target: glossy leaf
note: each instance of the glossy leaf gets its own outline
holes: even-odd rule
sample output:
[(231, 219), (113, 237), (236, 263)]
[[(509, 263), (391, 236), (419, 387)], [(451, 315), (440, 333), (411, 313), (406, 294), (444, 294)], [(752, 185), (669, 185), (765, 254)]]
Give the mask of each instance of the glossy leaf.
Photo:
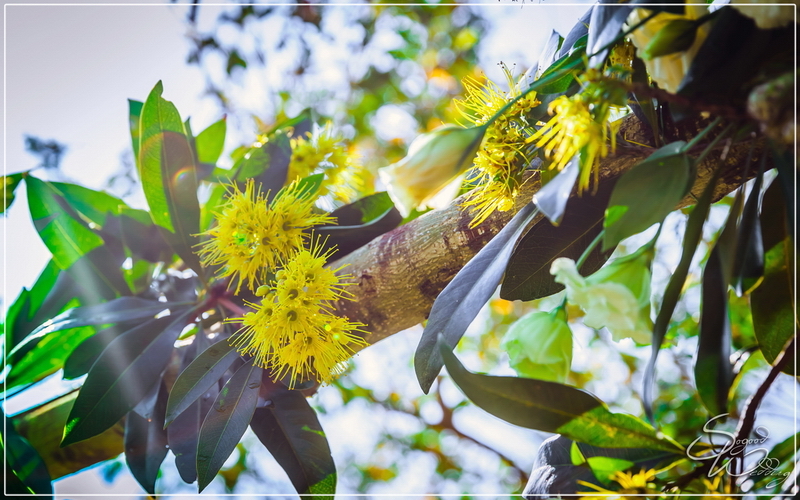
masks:
[(181, 373), (176, 380), (170, 393), (166, 413), (165, 424), (168, 425), (174, 420), (187, 408), (208, 390), (212, 385), (218, 381), (239, 355), (234, 346), (229, 343), (227, 339), (223, 339), (210, 346), (198, 355), (194, 359)]
[(315, 227), (314, 234), (323, 238), (326, 247), (337, 247), (331, 255), (329, 259), (340, 258), (365, 245), (377, 237), (398, 227), (403, 220), (402, 216), (396, 208), (392, 206), (376, 218), (364, 224), (350, 226), (344, 225)]
[(82, 222), (69, 215), (63, 208), (64, 200), (49, 184), (29, 175), (26, 180), (29, 208), (35, 226), (44, 243), (53, 255), (53, 259), (61, 269), (67, 269), (81, 257), (93, 249), (103, 245), (103, 239)]
[(604, 223), (605, 232), (603, 240), (603, 249), (607, 250), (615, 247), (621, 240), (645, 230), (656, 223), (660, 223), (672, 211), (686, 194), (691, 186), (690, 176), (692, 169), (691, 159), (682, 151), (685, 145), (684, 141), (677, 141), (661, 148), (620, 177), (611, 196)]
[(759, 216), (759, 205), (763, 175), (763, 161), (762, 167), (745, 204), (738, 230), (737, 239), (736, 255), (733, 267), (733, 284), (738, 294), (749, 293), (761, 282), (764, 274), (764, 248), (761, 235), (762, 231)]
[[(17, 432), (11, 420), (7, 420), (6, 415), (0, 411), (0, 416), (3, 420), (4, 425), (0, 426), (0, 450), (3, 454), (7, 473), (13, 473), (22, 483), (20, 494), (53, 495), (53, 490), (51, 479), (45, 464), (38, 452), (31, 445), (28, 440)], [(11, 486), (11, 478), (7, 477), (4, 483), (6, 487)], [(10, 494), (11, 489), (3, 489)]]
[(182, 312), (156, 319), (153, 323), (133, 329), (114, 340), (101, 355), (91, 368), (70, 412), (65, 428), (62, 447), (96, 435), (112, 426), (143, 399), (159, 379), (171, 356), (173, 344), (186, 325), (188, 313)]
[[(122, 211), (119, 218), (120, 226), (120, 232), (119, 237), (134, 258), (143, 259), (149, 262), (170, 262), (173, 253), (172, 249), (157, 226), (153, 223), (148, 213), (140, 210), (127, 209)], [(142, 220), (141, 214), (145, 215), (146, 219)]]
[(56, 182), (47, 182), (46, 184), (65, 200), (71, 209), (77, 212), (90, 221), (100, 226), (104, 226), (108, 215), (119, 215), (127, 206), (121, 199), (104, 192), (90, 189), (76, 184)]
[(454, 348), (479, 311), (494, 293), (501, 281), (510, 257), (518, 239), (539, 212), (532, 202), (519, 211), (499, 233), (464, 266), (434, 301), (427, 323), (415, 353), (414, 362), (417, 378), (423, 391), (427, 393), (442, 367), (442, 361), (437, 344), (438, 337), (442, 334), (449, 348)]
[[(94, 363), (108, 346), (113, 341), (122, 334), (133, 328), (141, 325), (141, 321), (131, 322), (119, 323), (108, 328), (104, 329), (89, 337), (72, 349), (63, 366), (63, 377), (68, 380), (80, 377), (88, 373)], [(151, 323), (156, 320), (150, 320)]]
[(715, 247), (712, 251), (704, 269), (702, 281), (702, 296), (700, 326), (697, 355), (694, 368), (695, 383), (700, 399), (712, 415), (718, 415), (726, 412), (728, 393), (733, 379), (732, 366), (730, 362), (731, 328), (727, 307), (728, 297), (727, 290), (728, 286), (722, 266), (719, 248)]
[(8, 354), (7, 361), (12, 364), (28, 352), (45, 337), (62, 330), (90, 325), (102, 325), (143, 318), (151, 318), (162, 311), (176, 305), (144, 299), (136, 297), (122, 297), (102, 304), (71, 309), (63, 313), (41, 325), (32, 332)]
[(41, 323), (61, 312), (67, 303), (74, 294), (72, 290), (74, 284), (69, 276), (61, 272), (53, 260), (50, 260), (43, 270), (30, 290), (23, 288), (18, 297), (8, 309), (5, 320), (6, 328), (5, 342), (7, 351), (11, 350)]
[(622, 28), (634, 6), (632, 5), (626, 5), (598, 3), (592, 10), (588, 30), (587, 53), (592, 55), (589, 60), (589, 68), (596, 68), (604, 64), (608, 54), (609, 49), (605, 47), (614, 41), (620, 34)]
[(163, 233), (165, 238), (175, 251), (198, 275), (202, 275), (202, 268), (193, 247), (198, 241), (200, 211), (197, 196), (198, 183), (194, 156), (184, 131), (184, 126), (174, 105), (161, 97), (163, 88), (160, 81), (151, 92), (142, 110), (141, 123), (141, 146), (138, 159), (139, 172), (148, 205), (154, 222), (164, 229)]
[(269, 141), (260, 147), (251, 149), (243, 161), (236, 177), (237, 181), (244, 181), (251, 178), (255, 181), (256, 185), (260, 185), (262, 192), (269, 192), (268, 200), (271, 201), (287, 181), (288, 168), (291, 157), (291, 147), (289, 137), (282, 132), (271, 137)]
[(672, 274), (665, 290), (660, 308), (654, 324), (651, 357), (645, 369), (643, 384), (643, 403), (645, 411), (652, 422), (653, 418), (652, 409), (656, 361), (673, 313), (682, 292), (689, 271), (690, 265), (702, 235), (702, 229), (709, 212), (714, 189), (718, 178), (718, 170), (707, 186), (688, 218), (682, 245), (682, 252), (680, 260)]
[[(548, 296), (563, 290), (564, 286), (554, 281), (550, 271), (551, 264), (557, 257), (565, 257), (577, 261), (588, 246), (601, 232), (604, 213), (613, 185), (610, 181), (600, 185), (597, 193), (593, 195), (585, 193), (581, 196), (572, 198), (566, 207), (562, 222), (558, 227), (543, 221), (534, 225), (519, 242), (508, 264), (500, 292), (501, 298), (508, 300), (520, 300), (527, 301)], [(582, 274), (589, 275), (599, 269), (608, 259), (610, 252), (602, 252), (598, 244), (589, 255), (582, 268)]]
[(167, 452), (167, 436), (162, 424), (165, 410), (167, 390), (162, 380), (159, 387), (152, 416), (149, 420), (133, 412), (128, 413), (125, 423), (124, 441), (125, 459), (132, 474), (146, 492), (152, 495), (155, 494), (155, 484), (161, 464), (166, 456)]
[(585, 38), (581, 38), (575, 45), (572, 51), (556, 60), (531, 86), (539, 93), (544, 94), (553, 94), (562, 93), (572, 86), (575, 80), (575, 73), (580, 71), (584, 67), (585, 47)]
[(573, 440), (600, 447), (615, 448), (628, 448), (639, 447), (672, 452), (681, 452), (680, 445), (658, 434), (651, 426), (631, 415), (610, 412), (604, 403), (586, 391), (562, 384), (533, 379), (475, 374), (466, 370), (449, 347), (440, 339), (439, 349), (451, 379), (474, 404), (495, 416), (515, 425), (547, 432), (558, 433)]
[(559, 35), (555, 30), (552, 30), (550, 35), (539, 57), (537, 64), (537, 74), (543, 74), (546, 70), (554, 61), (561, 45), (564, 41), (564, 38)]
[(372, 194), (364, 197), (354, 202), (339, 208), (329, 214), (336, 219), (337, 226), (357, 226), (366, 224), (385, 215), (387, 211), (394, 207), (393, 202), (386, 191)]
[(264, 407), (256, 410), (250, 425), (256, 435), (286, 472), (298, 493), (303, 494), (312, 493), (334, 497), (336, 481), (336, 469), (327, 440), (315, 412), (310, 406), (301, 392), (287, 389), (284, 385), (264, 381), (263, 396), (267, 402)]
[(138, 158), (140, 146), (140, 136), (141, 132), (140, 125), (141, 113), (144, 103), (132, 99), (128, 99), (129, 107), (129, 127), (132, 143), (132, 148), (134, 157), (138, 163)]
[(208, 486), (236, 446), (249, 425), (255, 411), (261, 384), (262, 368), (254, 366), (252, 360), (240, 367), (223, 387), (203, 422), (199, 437), (197, 453), (197, 466), (198, 486), (200, 493)]
[(200, 132), (195, 139), (195, 144), (198, 160), (200, 163), (215, 164), (223, 152), (226, 133), (227, 123), (225, 117)]
[[(186, 483), (193, 483), (197, 478), (196, 456), (199, 434), (202, 423), (219, 393), (219, 383), (215, 383), (185, 410), (181, 412), (167, 428), (167, 435), (169, 446), (175, 456), (175, 463), (181, 477)], [(209, 343), (204, 334), (200, 331), (195, 336), (195, 340), (185, 354), (183, 361), (183, 370), (191, 363), (197, 353), (205, 351)]]
[(6, 176), (1, 176), (3, 189), (3, 201), (0, 205), (0, 214), (4, 214), (12, 204), (15, 198), (15, 191), (23, 179), (23, 173), (18, 173)]
[[(794, 322), (797, 305), (797, 290), (793, 287), (796, 274), (794, 248), (793, 241), (788, 233), (786, 203), (780, 183), (775, 180), (767, 190), (764, 196), (760, 220), (762, 227), (762, 243), (765, 250), (765, 276), (760, 285), (751, 293), (750, 300), (754, 329), (757, 341), (767, 361), (773, 363), (788, 341), (796, 333), (798, 325)], [(796, 374), (797, 358), (789, 360), (784, 369), (785, 373)]]
[(546, 216), (553, 225), (558, 225), (561, 221), (569, 199), (576, 181), (580, 172), (580, 160), (579, 155), (575, 155), (559, 173), (542, 187), (538, 192), (534, 194), (533, 200), (540, 212)]

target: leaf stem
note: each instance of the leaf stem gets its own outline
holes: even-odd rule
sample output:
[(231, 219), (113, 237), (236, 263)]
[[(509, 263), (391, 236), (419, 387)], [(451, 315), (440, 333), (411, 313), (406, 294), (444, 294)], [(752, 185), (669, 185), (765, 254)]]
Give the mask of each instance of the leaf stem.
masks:
[(605, 233), (605, 229), (602, 229), (594, 239), (587, 247), (582, 254), (576, 264), (576, 269), (580, 270), (590, 254), (602, 239)]

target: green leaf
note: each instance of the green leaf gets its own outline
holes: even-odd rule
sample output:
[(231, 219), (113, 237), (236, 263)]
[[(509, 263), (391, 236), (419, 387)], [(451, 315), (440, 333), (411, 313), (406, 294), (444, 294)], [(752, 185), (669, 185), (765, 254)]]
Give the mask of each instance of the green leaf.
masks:
[[(760, 220), (762, 227), (762, 243), (765, 250), (765, 270), (764, 281), (751, 293), (750, 300), (755, 336), (766, 360), (772, 364), (796, 331), (795, 314), (797, 306), (797, 292), (793, 285), (796, 276), (794, 248), (793, 242), (788, 233), (786, 202), (779, 182), (775, 180), (770, 186), (764, 196)], [(797, 358), (788, 361), (784, 369), (785, 373), (796, 374)]]
[(301, 392), (289, 389), (282, 385), (265, 381), (262, 390), (263, 397), (268, 401), (265, 407), (256, 410), (250, 425), (256, 435), (285, 471), (299, 494), (313, 493), (333, 498), (336, 482), (336, 469), (326, 437), (315, 413)]
[(160, 96), (163, 89), (160, 81), (150, 94), (142, 109), (141, 128), (141, 146), (139, 154), (139, 174), (154, 223), (165, 229), (164, 237), (186, 264), (201, 276), (202, 268), (193, 247), (198, 241), (200, 211), (197, 196), (198, 183), (194, 156), (184, 131), (184, 126), (174, 105)]
[(272, 200), (287, 181), (288, 168), (291, 157), (291, 146), (289, 137), (284, 133), (278, 133), (270, 137), (267, 143), (259, 147), (250, 150), (243, 161), (236, 176), (237, 181), (243, 181), (252, 178), (256, 184), (261, 186), (262, 192), (268, 192), (268, 202)]
[(173, 344), (187, 323), (187, 318), (194, 310), (185, 311), (162, 317), (125, 333), (111, 343), (92, 366), (71, 410), (65, 427), (62, 447), (94, 436), (111, 427), (143, 399), (159, 379), (171, 356)]
[(69, 276), (61, 272), (53, 260), (50, 260), (41, 273), (30, 291), (24, 288), (13, 304), (9, 307), (5, 321), (7, 327), (5, 343), (6, 351), (10, 351), (41, 323), (62, 311), (64, 307), (73, 295), (73, 283)]
[(609, 483), (612, 477), (617, 473), (625, 470), (633, 466), (634, 462), (627, 460), (616, 458), (600, 456), (590, 457), (586, 461), (597, 479), (605, 483)]
[(141, 132), (140, 125), (141, 112), (144, 104), (139, 101), (128, 99), (129, 107), (129, 128), (132, 141), (132, 148), (135, 161), (138, 163), (138, 159), (140, 146), (140, 136)]
[(719, 247), (714, 247), (704, 269), (702, 281), (702, 299), (698, 350), (694, 368), (695, 382), (700, 399), (712, 415), (718, 415), (726, 412), (729, 391), (733, 378), (733, 368), (730, 362), (731, 329), (727, 306), (728, 296), (727, 290), (728, 284), (722, 266)]
[(560, 36), (558, 32), (553, 29), (539, 57), (537, 64), (537, 73), (542, 74), (554, 61), (559, 49), (564, 41), (564, 38)]
[[(196, 464), (197, 446), (200, 429), (204, 418), (208, 413), (219, 392), (219, 384), (215, 383), (197, 400), (175, 418), (171, 425), (167, 426), (167, 435), (169, 447), (175, 456), (175, 463), (181, 477), (186, 483), (193, 483), (197, 478), (197, 468)], [(195, 340), (184, 355), (182, 366), (183, 371), (194, 360), (196, 355), (204, 351), (208, 346), (208, 340), (201, 329), (195, 336)]]
[(209, 347), (198, 355), (194, 359), (181, 373), (176, 380), (170, 393), (166, 413), (165, 424), (168, 425), (218, 381), (239, 355), (234, 346), (227, 339), (223, 339)]
[[(70, 353), (63, 364), (63, 375), (64, 379), (74, 379), (82, 376), (88, 373), (92, 366), (107, 347), (112, 342), (119, 336), (133, 328), (141, 325), (141, 321), (119, 323), (108, 328), (104, 329), (85, 339), (70, 351), (63, 349)], [(149, 320), (153, 322), (156, 320)]]
[(226, 119), (223, 118), (208, 127), (195, 137), (195, 145), (198, 159), (201, 163), (216, 164), (223, 151), (226, 132)]
[(41, 325), (32, 332), (18, 345), (7, 354), (7, 363), (12, 364), (20, 359), (44, 338), (50, 336), (59, 331), (82, 326), (111, 324), (123, 321), (152, 317), (164, 310), (179, 305), (142, 299), (137, 297), (122, 297), (102, 304), (74, 308), (63, 313)]
[(443, 335), (450, 349), (455, 347), (469, 325), (500, 284), (511, 254), (519, 237), (538, 214), (538, 210), (533, 203), (529, 203), (519, 211), (499, 233), (464, 266), (434, 301), (427, 323), (415, 353), (414, 362), (417, 378), (423, 391), (427, 393), (442, 367), (442, 362), (437, 345), (439, 334)]
[(715, 185), (720, 171), (716, 171), (688, 218), (682, 245), (682, 252), (680, 260), (671, 277), (665, 290), (660, 308), (654, 324), (651, 357), (645, 369), (643, 385), (643, 403), (645, 411), (651, 420), (653, 419), (652, 408), (656, 361), (673, 313), (682, 292), (696, 248), (702, 236), (702, 229), (709, 212)]
[(53, 182), (46, 183), (66, 201), (71, 208), (90, 221), (100, 226), (104, 226), (106, 222), (107, 214), (118, 215), (128, 206), (122, 200), (105, 192), (89, 189), (79, 185), (67, 183)]
[(668, 438), (659, 436), (655, 429), (634, 416), (610, 412), (604, 403), (586, 391), (558, 383), (524, 378), (491, 376), (472, 373), (466, 370), (444, 341), (440, 339), (438, 347), (450, 376), (454, 382), (474, 404), (507, 422), (524, 427), (549, 432), (558, 433), (573, 440), (600, 447), (617, 448), (631, 448), (640, 447), (680, 453), (682, 447)]
[(556, 94), (565, 92), (573, 85), (575, 78), (575, 74), (581, 71), (584, 67), (585, 47), (585, 37), (575, 45), (574, 49), (554, 62), (531, 86), (540, 94)]
[(235, 448), (248, 426), (256, 409), (263, 370), (253, 365), (253, 359), (239, 368), (221, 390), (210, 411), (206, 416), (200, 431), (197, 453), (198, 492), (203, 491), (213, 479), (224, 463)]
[(35, 226), (44, 243), (53, 255), (53, 259), (61, 269), (67, 269), (81, 257), (93, 249), (103, 245), (103, 239), (83, 223), (69, 215), (64, 208), (65, 201), (50, 183), (44, 182), (29, 175), (26, 180), (29, 208)]
[(623, 239), (643, 231), (656, 223), (660, 223), (673, 210), (688, 191), (691, 185), (692, 162), (688, 155), (683, 152), (685, 142), (679, 141), (663, 147), (620, 177), (611, 196), (604, 225), (603, 250), (612, 249)]
[(161, 464), (166, 456), (167, 452), (167, 436), (162, 424), (165, 410), (167, 390), (162, 380), (151, 419), (146, 419), (134, 412), (128, 413), (125, 423), (124, 440), (125, 460), (133, 476), (146, 492), (151, 495), (155, 495), (155, 484)]
[(359, 226), (373, 221), (386, 215), (387, 211), (395, 206), (387, 192), (383, 191), (369, 195), (354, 202), (334, 210), (330, 215), (336, 218), (337, 226)]
[(25, 174), (23, 173), (17, 173), (6, 176), (2, 176), (2, 183), (4, 192), (3, 195), (3, 202), (0, 206), (0, 214), (4, 214), (12, 204), (15, 198), (15, 190), (19, 185)]
[(738, 228), (736, 256), (733, 266), (733, 284), (738, 294), (751, 292), (762, 280), (764, 273), (764, 250), (761, 226), (759, 218), (759, 203), (763, 178), (763, 169), (766, 155), (761, 164), (761, 168), (743, 210), (741, 221)]
[[(0, 426), (0, 452), (3, 452), (7, 472), (11, 472), (24, 484), (24, 490), (19, 492), (23, 494), (52, 495), (53, 491), (51, 479), (45, 464), (38, 452), (33, 448), (26, 438), (17, 433), (12, 421), (7, 419), (6, 415), (0, 410), (0, 416), (3, 420), (4, 425)], [(11, 477), (6, 477), (4, 483), (6, 487), (11, 486)], [(10, 488), (4, 490), (8, 493), (12, 492)]]

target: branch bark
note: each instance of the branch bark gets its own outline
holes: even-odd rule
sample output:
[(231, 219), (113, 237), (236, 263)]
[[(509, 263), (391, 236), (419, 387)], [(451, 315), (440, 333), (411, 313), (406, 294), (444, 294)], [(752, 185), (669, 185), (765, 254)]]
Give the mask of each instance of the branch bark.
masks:
[[(348, 265), (342, 272), (352, 275), (355, 285), (348, 288), (354, 295), (354, 301), (342, 301), (336, 305), (340, 313), (368, 325), (366, 339), (370, 345), (425, 320), (436, 297), (455, 275), (513, 216), (513, 211), (494, 214), (476, 228), (468, 227), (472, 217), (462, 209), (460, 198), (443, 210), (433, 211), (376, 239), (334, 263), (333, 267)], [(122, 451), (122, 425), (118, 424), (99, 436), (61, 449), (59, 445), (64, 425), (75, 395), (67, 395), (43, 406), (12, 418), (11, 423), (26, 437), (42, 456), (54, 480), (119, 455)], [(617, 152), (603, 160), (600, 167), (600, 180), (615, 178), (648, 156), (654, 149), (640, 145), (649, 143), (648, 132), (632, 114), (622, 124)], [(724, 174), (715, 190), (715, 201), (742, 184), (742, 166), (751, 147), (750, 142), (740, 142), (727, 151)], [(697, 180), (691, 192), (698, 196), (711, 178), (710, 167), (719, 162), (719, 154), (712, 154), (699, 166)], [(516, 201), (515, 211), (528, 203), (539, 187), (538, 175), (534, 173), (529, 177)], [(755, 145), (754, 162), (758, 160), (764, 149), (763, 140)], [(687, 206), (695, 202), (691, 194), (679, 206)], [(550, 224), (546, 220), (539, 218), (532, 224)]]

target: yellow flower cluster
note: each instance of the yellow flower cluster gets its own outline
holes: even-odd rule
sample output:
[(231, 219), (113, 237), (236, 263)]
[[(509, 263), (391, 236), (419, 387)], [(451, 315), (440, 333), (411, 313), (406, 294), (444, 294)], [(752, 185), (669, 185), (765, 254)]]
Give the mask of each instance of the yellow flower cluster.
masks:
[(314, 226), (333, 223), (335, 219), (324, 213), (318, 213), (314, 208), (314, 196), (296, 181), (281, 190), (271, 204), (267, 203), (266, 197), (251, 179), (246, 184), (243, 193), (235, 183), (228, 186), (228, 201), (216, 215), (218, 223), (204, 234), (209, 237), (198, 252), (204, 266), (221, 266), (216, 275), (221, 278), (232, 276), (231, 284), (236, 280), (236, 294), (240, 291), (242, 284), (246, 283), (252, 289), (263, 283), (269, 271), (274, 271), (303, 248), (308, 237), (306, 230)]
[[(536, 93), (532, 92), (518, 100), (508, 110), (488, 124), (482, 148), (478, 151), (475, 161), (475, 181), (477, 186), (470, 194), (464, 206), (470, 207), (474, 217), (470, 227), (478, 225), (495, 211), (507, 211), (513, 208), (513, 202), (523, 182), (523, 172), (528, 160), (526, 153), (526, 129), (528, 125), (525, 116), (529, 110), (540, 103), (534, 98)], [(511, 101), (522, 93), (521, 82), (516, 82), (507, 67), (502, 65), (510, 88), (508, 92), (502, 91), (497, 84), (488, 79), (483, 85), (471, 77), (464, 80), (466, 95), (464, 99), (454, 101), (461, 115), (472, 124), (478, 126), (486, 124)]]
[(609, 152), (608, 141), (610, 137), (612, 153), (615, 148), (616, 127), (609, 122), (612, 110), (626, 106), (626, 96), (624, 88), (616, 83), (616, 76), (606, 76), (597, 70), (588, 70), (581, 80), (584, 90), (570, 97), (562, 96), (550, 103), (548, 110), (554, 116), (526, 141), (535, 142), (536, 146), (544, 149), (551, 161), (550, 168), (562, 170), (576, 154), (580, 154), (581, 170), (579, 184), (581, 191), (589, 185), (590, 174), (594, 171), (596, 177), (599, 159), (606, 157)]
[(341, 137), (334, 133), (332, 125), (329, 123), (324, 127), (303, 137), (291, 139), (292, 153), (287, 177), (289, 181), (306, 177), (314, 173), (324, 173), (325, 177), (320, 187), (320, 195), (330, 194), (333, 198), (344, 203), (351, 203), (361, 195), (368, 194), (372, 183), (372, 176), (364, 167), (354, 161)]
[(656, 471), (651, 469), (646, 471), (644, 469), (637, 473), (617, 471), (610, 479), (616, 483), (621, 487), (616, 491), (607, 489), (582, 481), (577, 482), (591, 488), (598, 492), (578, 492), (581, 500), (601, 500), (618, 499), (635, 495), (643, 495), (639, 498), (659, 498), (661, 493), (653, 482)]
[(339, 269), (334, 270), (324, 267), (331, 250), (324, 252), (318, 239), (310, 248), (302, 250), (275, 275), (275, 280), (257, 289), (257, 295), (264, 297), (260, 304), (248, 303), (254, 310), (235, 320), (242, 323), (242, 327), (232, 340), (242, 354), (253, 355), (258, 366), (272, 369), (276, 378), (289, 378), (288, 384), (291, 389), (299, 382), (313, 377), (322, 382), (329, 382), (344, 369), (342, 363), (354, 353), (354, 345), (365, 345), (364, 340), (353, 332), (362, 332), (365, 325), (331, 313), (333, 300), (350, 297), (342, 280), (348, 277), (335, 274)]

